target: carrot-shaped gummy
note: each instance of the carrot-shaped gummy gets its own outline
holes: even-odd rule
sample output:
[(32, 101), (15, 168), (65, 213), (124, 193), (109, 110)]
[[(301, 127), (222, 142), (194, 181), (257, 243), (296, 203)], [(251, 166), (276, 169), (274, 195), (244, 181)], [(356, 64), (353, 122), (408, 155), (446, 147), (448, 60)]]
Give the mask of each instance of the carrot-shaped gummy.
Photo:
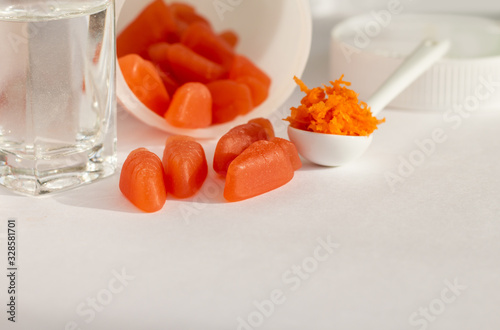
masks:
[(259, 118), (255, 118), (248, 121), (248, 123), (254, 123), (259, 125), (265, 128), (267, 135), (268, 138), (266, 139), (270, 140), (275, 137), (274, 129), (271, 122), (270, 123), (269, 119), (261, 117), (257, 117)]
[(155, 212), (161, 209), (165, 203), (167, 194), (165, 189), (164, 174), (162, 163), (158, 156), (144, 148), (140, 148), (133, 151), (129, 154), (122, 167), (119, 184), (119, 188), (125, 197), (138, 208), (145, 212)]
[(185, 82), (193, 82), (191, 81), (206, 83), (221, 78), (227, 71), (220, 65), (211, 61), (195, 52), (182, 44), (172, 44), (166, 51), (168, 63), (172, 71), (179, 80)]
[(229, 166), (227, 173), (224, 191), (224, 198), (231, 202), (239, 201), (263, 194), (279, 187), (290, 181), (293, 177), (294, 171), (288, 157), (279, 145), (265, 140), (260, 140), (252, 144), (233, 160)]
[(230, 163), (240, 154), (253, 143), (259, 140), (267, 140), (268, 136), (265, 128), (260, 125), (253, 123), (248, 123), (234, 127), (220, 138), (216, 146), (213, 162), (213, 167), (216, 172), (222, 176), (226, 175)]
[(204, 150), (200, 144), (190, 137), (182, 136), (172, 136), (167, 140), (162, 159), (166, 180), (167, 191), (177, 198), (186, 198), (194, 195), (201, 187), (207, 176), (208, 168)]
[(171, 45), (169, 43), (165, 42), (160, 42), (152, 45), (148, 47), (148, 55), (150, 60), (155, 64), (159, 66), (162, 70), (169, 71), (171, 70), (168, 59), (168, 49), (169, 49)]
[(242, 55), (236, 55), (232, 64), (229, 74), (229, 78), (233, 80), (237, 80), (237, 79), (242, 77), (247, 76), (253, 77), (260, 81), (267, 88), (269, 88), (271, 84), (271, 80), (269, 76), (252, 62), (251, 60), (246, 57)]
[(302, 167), (302, 163), (299, 156), (298, 152), (294, 144), (288, 140), (281, 138), (277, 137), (273, 137), (275, 138), (270, 139), (270, 142), (277, 144), (284, 152), (287, 156), (291, 164), (293, 169), (296, 170), (300, 169)]
[(165, 115), (167, 122), (173, 126), (183, 128), (203, 128), (209, 126), (212, 121), (212, 98), (210, 92), (206, 86), (201, 83), (195, 82), (191, 82), (185, 84), (178, 88), (173, 97), (169, 107)]
[(223, 39), (234, 49), (238, 43), (239, 39), (238, 35), (232, 30), (225, 30), (218, 35)]
[(221, 65), (225, 68), (229, 69), (231, 66), (235, 55), (231, 46), (223, 39), (212, 31), (210, 27), (203, 23), (197, 22), (189, 26), (184, 33), (181, 39), (182, 43), (197, 53), (210, 60)]
[(167, 40), (169, 35), (177, 32), (177, 28), (174, 16), (167, 4), (162, 0), (155, 0), (145, 8), (135, 19), (132, 23), (124, 29), (117, 38), (117, 56), (120, 57), (133, 53), (138, 54), (144, 57), (147, 56), (147, 50), (149, 46), (155, 43)]
[(252, 103), (254, 107), (256, 107), (263, 103), (267, 98), (269, 94), (269, 86), (262, 81), (255, 77), (251, 76), (242, 76), (235, 79), (234, 80), (239, 83), (245, 84), (250, 90), (252, 99)]
[(141, 102), (151, 110), (161, 116), (163, 116), (169, 105), (170, 99), (169, 95), (153, 63), (143, 59), (139, 55), (131, 54), (120, 58), (119, 61), (119, 65), (125, 80), (130, 89)]
[(252, 110), (252, 100), (250, 90), (246, 85), (237, 83), (237, 82), (230, 80), (217, 80), (206, 85), (212, 96), (213, 105), (212, 106), (212, 124), (228, 122), (232, 120), (239, 115), (245, 114)]

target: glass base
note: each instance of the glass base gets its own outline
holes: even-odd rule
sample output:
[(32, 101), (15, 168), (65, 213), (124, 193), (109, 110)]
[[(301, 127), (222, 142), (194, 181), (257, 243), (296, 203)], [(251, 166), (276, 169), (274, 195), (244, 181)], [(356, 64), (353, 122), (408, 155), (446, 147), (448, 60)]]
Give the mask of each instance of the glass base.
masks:
[(20, 158), (13, 154), (6, 153), (0, 150), (0, 185), (5, 187), (12, 191), (23, 195), (38, 196), (62, 191), (78, 187), (112, 175), (116, 171), (117, 165), (117, 161), (116, 154), (102, 158), (102, 149), (95, 148), (91, 150), (64, 156), (53, 157), (46, 160), (28, 160)]

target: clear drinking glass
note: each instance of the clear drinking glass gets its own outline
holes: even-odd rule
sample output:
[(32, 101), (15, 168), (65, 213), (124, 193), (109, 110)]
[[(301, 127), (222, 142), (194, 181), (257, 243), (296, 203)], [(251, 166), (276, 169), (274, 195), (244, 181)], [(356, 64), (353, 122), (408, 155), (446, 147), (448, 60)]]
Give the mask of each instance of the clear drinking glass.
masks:
[(115, 88), (115, 17), (114, 0), (0, 0), (0, 184), (22, 194), (39, 195), (71, 188), (111, 175), (116, 170), (116, 111)]

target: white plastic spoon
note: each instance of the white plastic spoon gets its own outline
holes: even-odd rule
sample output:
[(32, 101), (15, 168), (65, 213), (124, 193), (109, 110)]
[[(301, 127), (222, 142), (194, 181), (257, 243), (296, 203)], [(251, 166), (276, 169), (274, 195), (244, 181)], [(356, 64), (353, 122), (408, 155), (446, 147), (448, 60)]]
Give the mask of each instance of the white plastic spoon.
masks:
[[(289, 138), (295, 145), (299, 153), (308, 160), (316, 164), (326, 166), (339, 166), (347, 163), (361, 156), (369, 146), (372, 140), (372, 135), (366, 136), (351, 136), (319, 133), (297, 129), (289, 126), (288, 131)], [(440, 41), (424, 40), (416, 49), (381, 86), (366, 103), (371, 109), (373, 115), (376, 115), (399, 94), (414, 81), (437, 61), (447, 53), (450, 47), (450, 40), (444, 40)]]

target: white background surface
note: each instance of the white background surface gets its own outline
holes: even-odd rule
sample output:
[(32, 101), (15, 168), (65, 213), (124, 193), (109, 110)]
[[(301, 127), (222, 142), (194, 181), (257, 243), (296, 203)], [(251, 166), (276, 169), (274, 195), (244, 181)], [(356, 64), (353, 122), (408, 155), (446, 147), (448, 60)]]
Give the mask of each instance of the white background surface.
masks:
[[(203, 192), (191, 200), (168, 200), (163, 210), (154, 214), (141, 214), (118, 191), (118, 175), (98, 183), (52, 197), (37, 199), (21, 197), (0, 189), (0, 264), (6, 269), (6, 223), (8, 218), (17, 218), (19, 263), (17, 321), (15, 326), (6, 321), (7, 277), (0, 276), (1, 329), (64, 329), (73, 322), (81, 329), (238, 329), (238, 318), (258, 317), (255, 302), (269, 300), (272, 292), (282, 292), (284, 297), (255, 329), (464, 329), (500, 329), (500, 141), (499, 137), (500, 111), (476, 112), (467, 118), (462, 118), (458, 127), (444, 121), (442, 113), (422, 113), (388, 109), (381, 113), (387, 120), (374, 135), (374, 140), (368, 152), (356, 162), (340, 168), (321, 168), (306, 162), (289, 184), (270, 193), (239, 203), (228, 204), (223, 201), (221, 183), (212, 172)], [(327, 66), (328, 33), (333, 24), (349, 10), (370, 9), (384, 2), (358, 1), (356, 9), (344, 6), (330, 18), (316, 19), (311, 57), (303, 79), (310, 87), (329, 81)], [(142, 145), (161, 155), (166, 136), (119, 112), (119, 162), (133, 149)], [(386, 180), (387, 173), (398, 175), (398, 166), (418, 149), (416, 142), (431, 138), (435, 129), (444, 131), (446, 141), (435, 144), (435, 150), (391, 187)], [(320, 240), (330, 239), (339, 245), (302, 280), (290, 272), (305, 262), (309, 268)], [(450, 2), (454, 10), (481, 12), (500, 19), (500, 5), (492, 1)], [(298, 104), (301, 95), (297, 92), (271, 117), (279, 136), (286, 136), (285, 125), (279, 120), (290, 106)], [(413, 1), (416, 9), (450, 11), (439, 1)], [(215, 142), (204, 142), (207, 158), (211, 161)], [(116, 272), (131, 276), (124, 286), (116, 281)], [(448, 290), (447, 282), (460, 284), (457, 294)], [(426, 320), (420, 308), (426, 308), (431, 315)], [(92, 299), (97, 299), (97, 308), (91, 308)]]

